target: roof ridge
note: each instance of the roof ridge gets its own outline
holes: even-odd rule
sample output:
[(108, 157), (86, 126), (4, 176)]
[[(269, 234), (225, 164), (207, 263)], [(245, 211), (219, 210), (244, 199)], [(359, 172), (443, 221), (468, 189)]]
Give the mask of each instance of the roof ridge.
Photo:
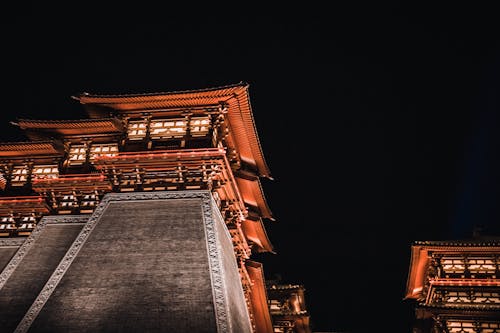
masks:
[[(69, 119), (59, 119), (55, 120), (51, 119), (30, 119), (26, 118), (18, 119), (17, 122), (31, 122), (50, 123), (59, 123), (64, 122), (62, 123), (79, 122), (83, 121), (86, 122), (92, 122), (109, 121), (113, 121), (118, 120), (117, 118), (113, 117), (109, 117), (105, 118), (91, 118)], [(10, 123), (17, 125), (15, 121)]]
[(455, 245), (466, 246), (476, 246), (480, 245), (493, 246), (500, 246), (500, 238), (493, 237), (489, 239), (475, 239), (459, 240), (427, 241), (414, 241), (413, 244), (416, 245), (445, 246)]
[(70, 96), (74, 99), (78, 100), (82, 97), (101, 97), (106, 98), (135, 97), (152, 96), (171, 95), (189, 93), (206, 92), (238, 87), (247, 87), (250, 85), (244, 81), (240, 81), (240, 82), (232, 84), (217, 86), (206, 88), (192, 89), (157, 92), (134, 93), (126, 94), (103, 94), (83, 92), (75, 96), (76, 95)]

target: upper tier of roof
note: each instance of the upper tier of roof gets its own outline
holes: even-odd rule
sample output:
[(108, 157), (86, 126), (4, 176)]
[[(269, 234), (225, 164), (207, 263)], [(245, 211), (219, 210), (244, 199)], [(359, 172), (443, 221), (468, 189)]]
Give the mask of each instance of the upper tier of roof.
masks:
[(270, 172), (264, 157), (255, 124), (249, 96), (249, 86), (246, 82), (230, 85), (205, 89), (154, 93), (115, 95), (104, 95), (85, 93), (72, 97), (83, 104), (91, 118), (109, 117), (110, 113), (125, 116), (130, 116), (148, 113), (154, 116), (156, 113), (172, 111), (187, 110), (197, 108), (225, 108), (227, 112), (227, 117), (242, 160), (256, 167), (260, 176), (271, 177)]

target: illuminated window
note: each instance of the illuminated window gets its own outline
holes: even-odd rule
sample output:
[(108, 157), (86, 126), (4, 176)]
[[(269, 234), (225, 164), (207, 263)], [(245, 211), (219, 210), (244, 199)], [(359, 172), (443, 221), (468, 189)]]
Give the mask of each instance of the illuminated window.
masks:
[(35, 178), (41, 179), (46, 178), (58, 178), (59, 172), (57, 165), (35, 165), (32, 172), (32, 177)]
[(94, 144), (91, 146), (90, 153), (90, 160), (93, 161), (97, 158), (95, 157), (104, 156), (115, 156), (118, 152), (118, 144), (114, 143), (112, 144)]
[(269, 306), (270, 312), (274, 314), (282, 312), (281, 311), (281, 305), (279, 301), (277, 300), (270, 300), (269, 302)]
[(468, 258), (468, 267), (471, 274), (491, 274), (491, 275), (495, 274), (496, 268), (495, 258), (480, 258), (470, 257), (472, 258)]
[(0, 221), (2, 222), (0, 223), (7, 224), (11, 224), (15, 223), (15, 221), (13, 217), (2, 217)]
[(23, 186), (26, 182), (27, 181), (28, 167), (26, 166), (14, 166), (12, 173), (11, 180), (11, 186)]
[(500, 331), (500, 323), (498, 322), (482, 322), (480, 325), (480, 332), (483, 333), (496, 333)]
[(60, 208), (60, 210), (63, 209), (67, 209), (65, 210), (72, 209), (78, 207), (78, 203), (75, 195), (64, 195), (61, 199), (59, 204)]
[(162, 120), (158, 119), (156, 120), (152, 120), (150, 126), (150, 135), (152, 139), (173, 138), (182, 138), (186, 133), (186, 121), (183, 119), (174, 119)]
[(477, 332), (474, 328), (474, 324), (471, 322), (450, 321), (449, 321), (447, 322), (448, 332), (451, 333), (473, 333)]
[(130, 121), (128, 124), (128, 139), (131, 140), (142, 140), (146, 135), (146, 123), (143, 119), (143, 121)]
[(98, 202), (98, 196), (95, 194), (87, 194), (82, 197), (81, 204), (82, 207), (95, 207)]
[(443, 269), (446, 274), (453, 274), (464, 273), (465, 271), (465, 263), (464, 258), (458, 257), (443, 257), (441, 260), (441, 264)]
[(29, 235), (31, 231), (35, 228), (37, 222), (35, 217), (33, 216), (23, 216), (21, 220), (21, 224), (18, 229), (18, 235)]
[(69, 164), (72, 165), (79, 165), (83, 164), (86, 160), (86, 147), (83, 145), (75, 145), (70, 148), (69, 159)]
[(21, 220), (21, 222), (26, 223), (36, 223), (36, 218), (33, 216), (24, 216)]
[(433, 296), (432, 303), (437, 303), (442, 305), (451, 304), (480, 304), (484, 306), (489, 305), (497, 306), (500, 302), (500, 292), (493, 290), (473, 290), (462, 288), (463, 289), (449, 290), (437, 290)]
[(192, 117), (190, 123), (190, 132), (192, 136), (205, 136), (208, 134), (210, 123), (210, 121), (208, 117)]
[(16, 230), (17, 228), (15, 223), (16, 223), (15, 219), (12, 217), (11, 216), (7, 217), (3, 216), (5, 217), (1, 217), (0, 222), (0, 229), (1, 231), (3, 236), (10, 234)]

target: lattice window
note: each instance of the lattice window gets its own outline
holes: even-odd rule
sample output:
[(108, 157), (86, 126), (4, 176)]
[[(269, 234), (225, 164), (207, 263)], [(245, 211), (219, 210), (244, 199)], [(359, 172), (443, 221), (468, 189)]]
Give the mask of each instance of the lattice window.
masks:
[(441, 266), (445, 274), (463, 274), (465, 271), (465, 261), (463, 257), (443, 257), (441, 260)]
[(141, 120), (143, 121), (130, 121), (128, 124), (128, 139), (131, 140), (141, 140), (145, 138), (146, 136), (146, 129), (147, 125), (145, 120)]
[(75, 195), (71, 195), (65, 195), (61, 198), (60, 203), (60, 208), (65, 209), (70, 209), (78, 207), (78, 203), (76, 198)]
[(447, 328), (447, 332), (452, 333), (500, 333), (500, 323), (496, 322), (475, 322), (469, 321), (451, 320), (447, 320), (446, 323)]
[(451, 333), (474, 333), (478, 332), (474, 329), (474, 323), (472, 322), (451, 321), (450, 321), (447, 321), (448, 332)]
[(6, 216), (2, 217), (1, 216), (0, 222), (3, 224), (15, 224), (15, 220), (14, 218), (9, 216), (10, 217), (4, 217)]
[(210, 120), (208, 116), (206, 117), (192, 117), (190, 121), (190, 132), (191, 136), (195, 137), (200, 136), (205, 136), (208, 134), (210, 126)]
[(150, 135), (152, 139), (175, 138), (181, 138), (186, 135), (187, 129), (187, 125), (185, 119), (158, 119), (156, 120), (152, 120), (150, 126)]
[(32, 177), (35, 178), (41, 179), (48, 178), (58, 178), (59, 174), (59, 170), (57, 165), (35, 165), (32, 172)]
[(82, 197), (81, 202), (81, 207), (84, 208), (90, 208), (94, 209), (97, 204), (99, 199), (97, 195), (95, 194), (86, 194)]
[(11, 224), (1, 223), (0, 226), (0, 230), (4, 231), (15, 230), (17, 229), (16, 225), (12, 223)]
[(33, 229), (37, 222), (37, 221), (36, 217), (32, 216), (25, 216), (21, 218), (21, 227), (19, 228)]
[(25, 166), (14, 166), (11, 176), (11, 186), (22, 186), (27, 182), (28, 172), (28, 166), (24, 165)]
[(25, 236), (29, 235), (36, 226), (36, 221), (37, 223), (36, 217), (32, 216), (25, 216), (21, 218), (20, 223), (20, 224), (17, 231), (19, 236)]
[(69, 154), (69, 165), (82, 165), (86, 160), (86, 156), (87, 148), (83, 145), (73, 145), (75, 146), (71, 146)]
[(500, 323), (498, 322), (484, 322), (479, 325), (480, 327), (480, 331), (478, 332), (485, 333), (500, 333)]
[(118, 152), (118, 144), (116, 143), (112, 143), (110, 144), (93, 144), (90, 149), (90, 161), (94, 161), (97, 157), (102, 156), (115, 156)]
[(10, 216), (4, 216), (0, 218), (0, 235), (4, 236), (8, 236), (13, 234), (16, 230), (17, 229), (16, 224), (14, 217)]
[(434, 298), (436, 300), (441, 300), (441, 302), (455, 304), (496, 304), (500, 305), (500, 291), (496, 290), (492, 291), (476, 290), (470, 290), (442, 290), (436, 291)]
[(281, 312), (281, 303), (277, 300), (270, 300), (269, 303), (269, 309), (271, 313), (277, 313)]
[(464, 291), (445, 291), (444, 301), (447, 303), (471, 303), (470, 295), (468, 292)]
[(468, 259), (468, 268), (471, 274), (487, 274), (491, 275), (495, 274), (496, 268), (496, 266), (495, 259), (490, 257), (491, 258), (483, 257), (484, 258), (476, 257), (471, 257), (469, 258)]
[(479, 292), (479, 291), (473, 293), (472, 303), (491, 304), (500, 304), (500, 293), (499, 291), (489, 292)]

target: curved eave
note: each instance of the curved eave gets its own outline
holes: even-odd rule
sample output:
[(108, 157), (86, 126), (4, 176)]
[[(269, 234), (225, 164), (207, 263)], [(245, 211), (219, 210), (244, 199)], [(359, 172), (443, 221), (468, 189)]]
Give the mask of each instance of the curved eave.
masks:
[(272, 178), (264, 157), (253, 117), (248, 90), (247, 86), (243, 92), (235, 96), (236, 103), (232, 99), (228, 107), (228, 118), (235, 136), (235, 138), (240, 156), (243, 161), (256, 166), (260, 176)]
[(123, 133), (124, 129), (119, 119), (111, 118), (105, 118), (103, 119), (90, 119), (68, 120), (36, 120), (20, 119), (14, 124), (24, 131), (51, 134), (56, 134), (64, 136), (79, 135), (106, 134), (118, 134)]
[[(153, 111), (177, 110), (181, 108), (212, 107), (226, 107), (228, 120), (234, 133), (237, 149), (243, 161), (254, 166), (262, 177), (271, 177), (269, 169), (265, 161), (253, 118), (247, 82), (237, 84), (207, 89), (160, 93), (119, 95), (99, 95), (84, 93), (74, 98), (89, 109), (103, 109), (103, 115), (111, 109), (123, 114), (136, 113), (142, 111), (155, 112)], [(88, 113), (91, 117), (96, 115)]]
[(257, 252), (269, 252), (274, 253), (273, 247), (268, 237), (264, 227), (261, 219), (255, 220), (247, 219), (242, 222), (242, 229), (244, 233), (246, 238), (254, 243), (258, 248)]
[(62, 156), (64, 153), (64, 149), (62, 145), (52, 141), (48, 142), (14, 142), (0, 143), (0, 158), (14, 158), (27, 157), (36, 158), (37, 156), (41, 157), (52, 156)]
[(256, 333), (273, 333), (273, 328), (269, 310), (267, 294), (266, 290), (264, 273), (262, 264), (251, 260), (246, 260), (245, 266), (251, 281), (250, 301), (256, 328)]
[(259, 216), (263, 218), (273, 219), (272, 213), (267, 203), (259, 178), (251, 179), (253, 180), (246, 179), (236, 176), (235, 179), (236, 181), (244, 202), (258, 211)]

